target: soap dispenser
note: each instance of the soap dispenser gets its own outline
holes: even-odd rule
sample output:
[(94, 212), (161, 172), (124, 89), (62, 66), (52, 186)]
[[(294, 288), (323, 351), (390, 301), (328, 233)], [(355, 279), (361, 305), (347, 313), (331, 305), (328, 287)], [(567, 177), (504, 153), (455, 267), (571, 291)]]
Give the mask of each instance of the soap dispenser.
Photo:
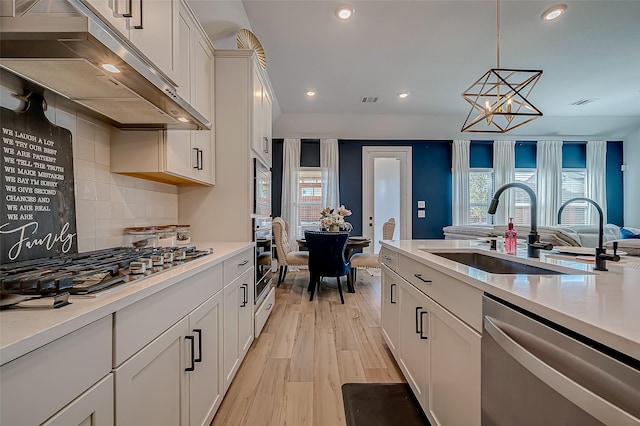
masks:
[(511, 254), (515, 255), (517, 252), (517, 233), (515, 229), (514, 230), (513, 218), (509, 218), (508, 228), (505, 232), (505, 251), (507, 254)]

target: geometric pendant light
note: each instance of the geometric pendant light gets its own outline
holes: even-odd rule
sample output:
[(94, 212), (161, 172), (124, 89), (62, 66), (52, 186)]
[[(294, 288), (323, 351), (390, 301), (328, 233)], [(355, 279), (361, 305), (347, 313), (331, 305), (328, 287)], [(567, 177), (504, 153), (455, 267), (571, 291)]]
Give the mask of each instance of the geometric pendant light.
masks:
[(491, 69), (467, 88), (461, 95), (472, 107), (462, 127), (462, 132), (504, 133), (544, 115), (528, 99), (531, 92), (539, 80), (542, 74), (541, 70), (500, 69), (500, 11), (499, 0), (497, 0), (497, 67)]

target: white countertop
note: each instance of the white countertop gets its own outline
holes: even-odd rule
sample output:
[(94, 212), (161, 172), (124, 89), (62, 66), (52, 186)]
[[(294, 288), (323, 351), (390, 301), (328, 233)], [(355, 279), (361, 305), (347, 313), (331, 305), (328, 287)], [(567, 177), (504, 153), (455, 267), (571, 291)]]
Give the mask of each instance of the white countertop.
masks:
[(213, 248), (213, 254), (191, 261), (181, 266), (153, 275), (148, 278), (117, 287), (111, 292), (96, 297), (70, 296), (71, 304), (54, 310), (51, 306), (51, 298), (39, 299), (23, 302), (20, 306), (0, 311), (0, 365), (4, 364), (67, 334), (166, 288), (171, 285), (218, 263), (254, 245), (249, 242), (226, 242), (210, 243), (196, 243), (198, 250)]
[[(540, 259), (527, 259), (525, 246), (519, 246), (517, 259), (500, 251), (489, 251), (488, 244), (472, 241), (448, 240), (402, 240), (381, 242), (383, 246), (426, 264), (444, 273), (550, 320), (634, 358), (640, 361), (640, 269), (622, 267), (623, 263), (607, 262), (608, 272), (593, 271), (593, 264), (578, 261), (573, 257), (554, 255), (541, 251)], [(427, 252), (462, 250), (486, 251), (497, 256), (547, 268), (570, 272), (572, 275), (509, 275), (491, 274)]]

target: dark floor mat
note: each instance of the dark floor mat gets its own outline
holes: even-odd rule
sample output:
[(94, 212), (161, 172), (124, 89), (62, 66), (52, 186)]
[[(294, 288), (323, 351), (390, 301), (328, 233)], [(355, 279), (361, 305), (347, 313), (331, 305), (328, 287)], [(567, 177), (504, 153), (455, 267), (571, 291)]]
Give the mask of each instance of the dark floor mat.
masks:
[(347, 426), (384, 426), (388, 425), (399, 426), (428, 426), (429, 422), (414, 397), (408, 384), (404, 383), (344, 383), (342, 387), (343, 399)]

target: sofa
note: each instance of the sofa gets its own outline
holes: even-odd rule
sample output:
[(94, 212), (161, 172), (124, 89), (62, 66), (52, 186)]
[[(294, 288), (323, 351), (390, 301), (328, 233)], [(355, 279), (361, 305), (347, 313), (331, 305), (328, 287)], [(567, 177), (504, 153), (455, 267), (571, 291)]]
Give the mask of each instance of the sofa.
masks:
[[(597, 225), (581, 225), (565, 226), (561, 225), (552, 227), (544, 226), (538, 226), (538, 233), (542, 242), (547, 242), (557, 246), (571, 246), (594, 247), (598, 246), (598, 236), (599, 230)], [(484, 237), (499, 236), (503, 236), (508, 225), (459, 225), (455, 226), (447, 226), (443, 228), (445, 239), (462, 239), (473, 240)], [(620, 240), (620, 228), (614, 224), (605, 224), (603, 232), (603, 243), (616, 240)], [(516, 225), (516, 230), (518, 233), (518, 239), (526, 239), (529, 232), (529, 227)], [(635, 228), (627, 228), (632, 230)]]

